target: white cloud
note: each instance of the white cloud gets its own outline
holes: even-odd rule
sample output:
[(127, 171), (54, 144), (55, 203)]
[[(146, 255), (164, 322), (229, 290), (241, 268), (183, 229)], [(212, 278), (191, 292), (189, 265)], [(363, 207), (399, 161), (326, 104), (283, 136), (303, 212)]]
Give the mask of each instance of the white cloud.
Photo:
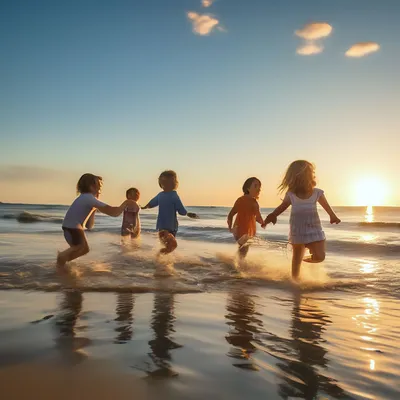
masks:
[(333, 29), (332, 26), (325, 22), (312, 22), (305, 25), (300, 29), (295, 31), (296, 35), (304, 40), (303, 44), (296, 49), (297, 54), (306, 56), (318, 54), (324, 50), (324, 46), (320, 44), (323, 39), (330, 35)]
[(378, 43), (374, 42), (360, 42), (353, 45), (349, 48), (345, 54), (349, 57), (362, 57), (374, 52), (378, 51), (380, 49), (380, 45)]
[(187, 16), (192, 23), (193, 28), (193, 32), (200, 35), (208, 35), (214, 28), (218, 26), (219, 22), (219, 20), (211, 16), (204, 14), (202, 15), (195, 12), (189, 12), (188, 11)]
[(333, 29), (332, 26), (325, 22), (313, 22), (303, 26), (303, 28), (295, 31), (296, 35), (306, 40), (316, 40), (324, 38), (330, 35)]
[(202, 6), (206, 8), (210, 7), (213, 4), (214, 0), (202, 0)]
[(311, 55), (318, 54), (322, 52), (324, 48), (322, 45), (314, 43), (315, 42), (309, 42), (297, 48), (296, 52), (300, 55)]

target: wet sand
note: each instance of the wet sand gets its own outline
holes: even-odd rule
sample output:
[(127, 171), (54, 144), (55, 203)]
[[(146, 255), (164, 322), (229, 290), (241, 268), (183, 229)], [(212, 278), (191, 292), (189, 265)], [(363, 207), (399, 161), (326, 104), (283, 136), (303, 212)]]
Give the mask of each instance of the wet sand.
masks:
[(53, 392), (69, 398), (101, 399), (106, 398), (159, 398), (161, 393), (164, 398), (198, 399), (203, 398), (228, 399), (331, 398), (395, 399), (400, 397), (396, 382), (400, 367), (396, 344), (400, 333), (385, 309), (399, 310), (399, 305), (364, 297), (351, 305), (328, 293), (299, 294), (249, 286), (239, 281), (229, 291), (220, 293), (182, 294), (163, 292), (152, 294), (114, 293), (83, 293), (73, 290), (57, 293), (10, 291), (0, 292), (0, 385), (7, 398), (17, 399), (54, 398)]

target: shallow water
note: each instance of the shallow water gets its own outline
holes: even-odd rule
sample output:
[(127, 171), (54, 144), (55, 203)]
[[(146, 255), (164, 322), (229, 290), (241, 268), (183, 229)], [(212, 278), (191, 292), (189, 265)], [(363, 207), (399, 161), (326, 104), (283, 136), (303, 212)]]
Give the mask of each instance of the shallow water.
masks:
[(366, 296), (350, 303), (336, 293), (319, 293), (302, 294), (270, 288), (256, 288), (242, 281), (233, 283), (225, 293), (178, 294), (165, 291), (153, 294), (113, 293), (83, 293), (76, 291), (53, 293), (27, 293), (15, 291), (0, 292), (1, 310), (7, 310), (0, 319), (1, 364), (7, 364), (60, 359), (64, 363), (77, 364), (96, 359), (111, 361), (135, 376), (165, 381), (169, 391), (185, 398), (239, 398), (245, 396), (252, 398), (331, 398), (396, 399), (399, 395), (397, 379), (400, 368), (397, 346), (400, 330), (393, 322), (400, 310), (397, 303)]
[(326, 228), (328, 250), (326, 261), (320, 265), (303, 265), (301, 283), (294, 285), (290, 278), (290, 251), (285, 242), (287, 214), (280, 224), (262, 231), (252, 245), (247, 261), (238, 271), (234, 243), (224, 227), (226, 210), (218, 208), (193, 209), (204, 217), (198, 221), (182, 220), (177, 252), (162, 262), (174, 266), (174, 274), (166, 278), (155, 277), (154, 272), (159, 263), (156, 258), (158, 244), (154, 228), (155, 214), (143, 215), (144, 234), (139, 244), (121, 246), (118, 230), (120, 220), (100, 216), (96, 230), (87, 234), (92, 249), (89, 255), (73, 263), (71, 275), (61, 276), (54, 269), (56, 250), (65, 247), (59, 224), (64, 208), (44, 209), (30, 208), (28, 212), (47, 216), (36, 218), (36, 222), (22, 223), (12, 217), (33, 206), (1, 206), (1, 215), (9, 215), (0, 224), (0, 322), (1, 364), (59, 356), (65, 362), (80, 363), (92, 359), (112, 360), (136, 376), (165, 380), (168, 390), (184, 398), (237, 398), (245, 396), (252, 398), (333, 398), (400, 399), (397, 382), (400, 366), (397, 346), (400, 336), (399, 209), (378, 209), (372, 217), (362, 209), (340, 209), (339, 214), (344, 222), (342, 226)]

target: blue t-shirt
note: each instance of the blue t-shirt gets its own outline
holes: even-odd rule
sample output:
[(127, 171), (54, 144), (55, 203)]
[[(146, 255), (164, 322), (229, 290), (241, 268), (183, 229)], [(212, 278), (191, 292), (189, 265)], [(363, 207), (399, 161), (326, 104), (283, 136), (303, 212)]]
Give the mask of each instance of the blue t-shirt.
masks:
[(159, 231), (163, 230), (172, 231), (177, 231), (178, 227), (177, 212), (181, 215), (187, 215), (187, 211), (183, 205), (176, 191), (166, 192), (162, 191), (148, 203), (149, 208), (153, 208), (159, 206), (159, 210), (156, 229)]

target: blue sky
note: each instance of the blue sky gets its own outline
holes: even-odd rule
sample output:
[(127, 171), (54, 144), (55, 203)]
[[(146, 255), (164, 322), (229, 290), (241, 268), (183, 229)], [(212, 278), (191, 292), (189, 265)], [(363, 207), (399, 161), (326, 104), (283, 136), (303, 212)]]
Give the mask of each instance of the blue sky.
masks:
[[(139, 186), (146, 200), (157, 191), (157, 176), (164, 168), (176, 169), (181, 182), (180, 190), (188, 204), (231, 204), (240, 193), (242, 180), (256, 174), (263, 182), (262, 205), (273, 205), (277, 202), (276, 187), (288, 163), (297, 158), (305, 158), (316, 163), (319, 183), (335, 204), (354, 204), (354, 183), (372, 175), (389, 189), (384, 204), (400, 204), (398, 148), (399, 144), (400, 66), (400, 2), (392, 0), (303, 1), (285, 0), (217, 0), (209, 7), (202, 7), (201, 0), (91, 1), (16, 1), (0, 5), (0, 88), (0, 201), (70, 202), (74, 195), (74, 185), (80, 174), (88, 171), (105, 176), (104, 198), (114, 203), (122, 200), (126, 186)], [(306, 41), (294, 33), (312, 22), (325, 22), (334, 29), (316, 42), (324, 51), (306, 56), (295, 53)], [(377, 42), (380, 50), (358, 58), (344, 56), (354, 43)], [(202, 16), (216, 24), (207, 35), (193, 24)]]

